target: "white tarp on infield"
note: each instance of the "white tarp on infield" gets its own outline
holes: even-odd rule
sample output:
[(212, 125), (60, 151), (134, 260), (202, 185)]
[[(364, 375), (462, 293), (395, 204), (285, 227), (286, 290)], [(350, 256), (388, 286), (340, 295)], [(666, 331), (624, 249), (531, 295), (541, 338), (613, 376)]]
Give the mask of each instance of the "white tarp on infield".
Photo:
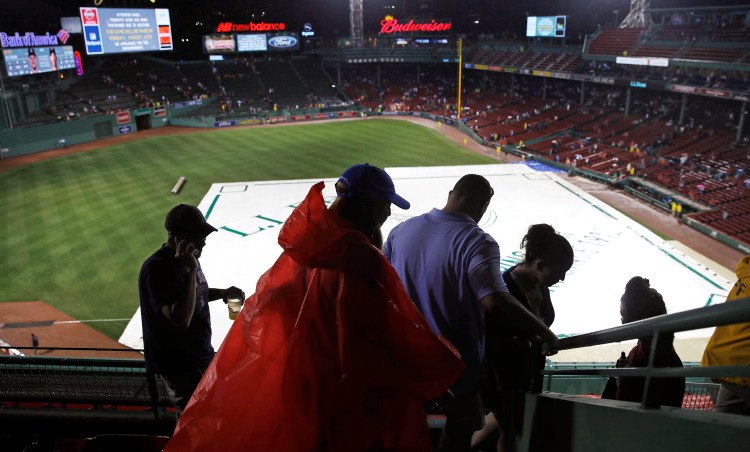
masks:
[[(535, 170), (525, 165), (480, 165), (476, 166), (393, 168), (387, 170), (394, 180), (397, 192), (411, 202), (411, 210), (405, 211), (393, 206), (391, 216), (384, 226), (384, 238), (398, 222), (428, 211), (433, 207), (442, 208), (453, 185), (463, 174), (474, 173), (484, 175), (494, 187), (495, 195), (480, 225), (500, 243), (504, 269), (522, 259), (521, 239), (530, 225), (536, 223), (550, 223), (570, 241), (575, 251), (575, 262), (566, 279), (553, 288), (552, 298), (557, 314), (552, 329), (559, 335), (579, 334), (620, 325), (619, 299), (629, 278), (636, 275), (646, 277), (663, 296), (670, 313), (704, 306), (711, 295), (715, 293), (714, 303), (723, 301), (732, 283), (670, 245), (639, 224), (554, 174)], [(201, 264), (211, 287), (239, 286), (249, 296), (254, 292), (256, 281), (276, 260), (282, 249), (276, 244), (280, 226), (317, 180), (214, 183), (199, 205), (211, 224), (220, 229), (208, 237)], [(218, 349), (231, 324), (224, 303), (211, 302), (214, 347)], [(142, 348), (140, 312), (136, 312), (120, 339), (121, 343), (136, 348)], [(335, 180), (327, 179), (324, 197), (333, 201)], [(711, 330), (680, 333), (678, 337), (708, 337)]]

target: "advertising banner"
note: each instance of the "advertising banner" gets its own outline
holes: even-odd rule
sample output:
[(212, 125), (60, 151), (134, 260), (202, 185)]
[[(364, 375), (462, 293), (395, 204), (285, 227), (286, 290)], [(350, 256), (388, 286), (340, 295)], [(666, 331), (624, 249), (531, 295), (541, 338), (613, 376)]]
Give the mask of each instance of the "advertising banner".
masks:
[(621, 57), (617, 56), (616, 59), (616, 64), (640, 65), (649, 66), (668, 67), (669, 63), (669, 58), (641, 57)]
[(297, 33), (285, 33), (283, 34), (269, 35), (267, 42), (267, 47), (269, 51), (293, 51), (299, 49), (299, 38)]
[(448, 32), (452, 29), (452, 24), (449, 20), (441, 21), (433, 20), (416, 22), (413, 20), (401, 23), (398, 19), (388, 14), (381, 22), (380, 34), (405, 33), (423, 33)]
[(207, 35), (203, 37), (203, 44), (204, 52), (208, 54), (225, 54), (234, 53), (236, 50), (234, 35)]
[(700, 91), (701, 94), (705, 96), (723, 98), (730, 98), (732, 94), (728, 91), (717, 89), (706, 88), (702, 88)]
[(117, 124), (127, 124), (131, 122), (131, 116), (129, 111), (125, 111), (121, 112), (118, 112), (116, 115)]
[(697, 94), (699, 90), (697, 87), (687, 86), (683, 85), (679, 85), (673, 84), (670, 89), (674, 92), (690, 94)]

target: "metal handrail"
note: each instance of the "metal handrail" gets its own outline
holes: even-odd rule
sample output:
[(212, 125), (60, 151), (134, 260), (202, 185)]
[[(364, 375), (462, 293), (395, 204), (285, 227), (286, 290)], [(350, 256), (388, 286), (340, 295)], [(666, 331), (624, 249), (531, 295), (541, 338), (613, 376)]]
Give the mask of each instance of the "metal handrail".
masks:
[(555, 345), (555, 350), (564, 350), (598, 345), (635, 339), (661, 333), (679, 332), (745, 322), (750, 322), (750, 296), (730, 302), (708, 306), (671, 314), (662, 315), (599, 331), (559, 339)]
[[(155, 420), (161, 419), (163, 408), (171, 406), (166, 389), (160, 388), (155, 374), (146, 369), (143, 359), (58, 357), (19, 356), (0, 356), (0, 402), (18, 402), (35, 401), (44, 402), (105, 404), (135, 406), (149, 406)], [(73, 385), (66, 389), (55, 385), (71, 377), (88, 376), (91, 382), (101, 382), (103, 386), (84, 398), (75, 392), (82, 388)], [(38, 394), (40, 388), (49, 388), (46, 394)], [(37, 393), (24, 388), (23, 384), (36, 389)], [(51, 385), (45, 382), (45, 378), (50, 379)], [(144, 390), (149, 389), (146, 396)]]
[(750, 296), (719, 305), (707, 306), (677, 313), (658, 316), (612, 328), (559, 339), (553, 348), (557, 350), (566, 350), (605, 344), (653, 336), (650, 352), (648, 366), (644, 368), (547, 370), (541, 372), (545, 375), (600, 375), (630, 377), (645, 377), (645, 382), (641, 405), (646, 408), (651, 378), (690, 377), (750, 376), (750, 365), (715, 366), (694, 368), (654, 368), (653, 365), (660, 336), (671, 333), (746, 322), (750, 322)]
[(140, 353), (144, 351), (143, 349), (125, 348), (110, 348), (88, 347), (53, 347), (39, 346), (35, 347), (31, 346), (12, 346), (8, 347), (0, 347), (1, 348), (11, 348), (19, 350), (35, 350), (33, 349), (42, 350), (65, 351), (89, 351), (122, 352), (138, 352)]

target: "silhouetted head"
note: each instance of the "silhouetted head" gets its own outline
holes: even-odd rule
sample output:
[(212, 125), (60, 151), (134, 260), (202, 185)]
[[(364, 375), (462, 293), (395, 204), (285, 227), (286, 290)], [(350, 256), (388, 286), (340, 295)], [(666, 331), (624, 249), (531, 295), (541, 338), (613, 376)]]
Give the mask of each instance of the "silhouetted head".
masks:
[(526, 248), (524, 264), (533, 267), (538, 273), (541, 283), (549, 288), (560, 281), (564, 281), (567, 272), (572, 266), (574, 259), (574, 251), (566, 238), (556, 232), (554, 228), (547, 224), (536, 224), (529, 227), (527, 234), (522, 238), (521, 248)]
[(451, 212), (461, 212), (467, 214), (478, 223), (488, 208), (490, 201), (495, 192), (487, 180), (482, 176), (474, 174), (469, 174), (464, 176), (460, 179), (449, 193), (448, 201), (443, 210)]
[(198, 253), (196, 257), (200, 257), (200, 254), (206, 243), (205, 239), (211, 233), (218, 230), (208, 223), (202, 213), (197, 207), (185, 204), (179, 204), (170, 210), (166, 217), (164, 226), (168, 233), (168, 245), (176, 249), (176, 244), (182, 240), (186, 240), (192, 243), (195, 249)]
[(622, 323), (624, 324), (653, 317), (667, 313), (666, 307), (661, 294), (650, 286), (649, 280), (638, 276), (630, 279), (626, 285), (625, 292), (622, 296), (620, 310)]
[(390, 207), (392, 203), (405, 210), (410, 208), (410, 203), (395, 192), (395, 187), (391, 178), (383, 169), (367, 164), (358, 164), (347, 169), (341, 176), (335, 185), (337, 197), (332, 206), (342, 217), (350, 222), (358, 230), (364, 233), (375, 247), (382, 248), (383, 241), (381, 228), (384, 223), (391, 213)]

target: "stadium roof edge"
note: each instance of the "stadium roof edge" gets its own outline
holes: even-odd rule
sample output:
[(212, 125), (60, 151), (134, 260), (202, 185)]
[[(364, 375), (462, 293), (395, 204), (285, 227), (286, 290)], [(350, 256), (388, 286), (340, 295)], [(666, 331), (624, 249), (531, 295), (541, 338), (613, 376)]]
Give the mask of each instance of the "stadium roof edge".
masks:
[(677, 12), (685, 12), (689, 11), (694, 12), (713, 12), (732, 11), (745, 12), (750, 10), (750, 3), (745, 5), (721, 6), (710, 6), (688, 7), (660, 8), (650, 8), (646, 10), (646, 13), (657, 14), (661, 14)]

